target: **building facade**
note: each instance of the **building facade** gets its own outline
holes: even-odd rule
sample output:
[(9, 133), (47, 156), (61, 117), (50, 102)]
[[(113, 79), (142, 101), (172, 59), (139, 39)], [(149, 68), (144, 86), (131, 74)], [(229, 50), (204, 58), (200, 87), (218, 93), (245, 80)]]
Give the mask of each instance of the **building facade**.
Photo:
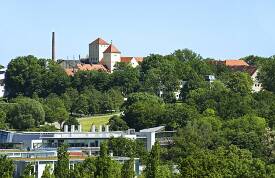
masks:
[(4, 97), (5, 93), (5, 85), (4, 81), (5, 77), (5, 73), (6, 69), (4, 68), (5, 69), (0, 69), (0, 97)]

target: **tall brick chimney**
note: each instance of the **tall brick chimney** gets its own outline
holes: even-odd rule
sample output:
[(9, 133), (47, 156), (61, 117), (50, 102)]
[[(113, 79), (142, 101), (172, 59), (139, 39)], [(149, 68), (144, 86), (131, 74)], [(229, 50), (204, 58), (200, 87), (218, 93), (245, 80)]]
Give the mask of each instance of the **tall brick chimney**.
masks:
[(56, 61), (55, 60), (55, 32), (52, 32), (52, 60)]

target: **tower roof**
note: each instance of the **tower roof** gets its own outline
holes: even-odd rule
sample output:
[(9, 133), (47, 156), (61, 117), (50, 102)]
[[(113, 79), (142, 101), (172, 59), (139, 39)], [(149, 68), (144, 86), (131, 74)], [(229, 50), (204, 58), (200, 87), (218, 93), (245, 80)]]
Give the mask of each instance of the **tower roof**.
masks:
[(104, 52), (105, 53), (122, 53), (112, 44), (110, 45), (109, 46)]
[(95, 43), (101, 45), (109, 45), (109, 43), (108, 43), (104, 40), (102, 38), (98, 38), (91, 43)]

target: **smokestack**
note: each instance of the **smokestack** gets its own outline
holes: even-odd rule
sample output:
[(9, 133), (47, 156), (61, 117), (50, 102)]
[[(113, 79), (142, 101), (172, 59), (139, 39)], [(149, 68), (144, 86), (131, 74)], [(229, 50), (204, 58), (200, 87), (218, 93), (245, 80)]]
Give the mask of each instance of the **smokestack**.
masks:
[(52, 60), (55, 61), (55, 32), (52, 32)]

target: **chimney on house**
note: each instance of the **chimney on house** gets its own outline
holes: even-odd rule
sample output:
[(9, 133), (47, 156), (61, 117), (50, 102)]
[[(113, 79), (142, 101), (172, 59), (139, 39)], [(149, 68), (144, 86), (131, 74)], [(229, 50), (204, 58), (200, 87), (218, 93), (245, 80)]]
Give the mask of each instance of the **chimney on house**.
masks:
[(52, 32), (52, 60), (55, 61), (55, 32)]

